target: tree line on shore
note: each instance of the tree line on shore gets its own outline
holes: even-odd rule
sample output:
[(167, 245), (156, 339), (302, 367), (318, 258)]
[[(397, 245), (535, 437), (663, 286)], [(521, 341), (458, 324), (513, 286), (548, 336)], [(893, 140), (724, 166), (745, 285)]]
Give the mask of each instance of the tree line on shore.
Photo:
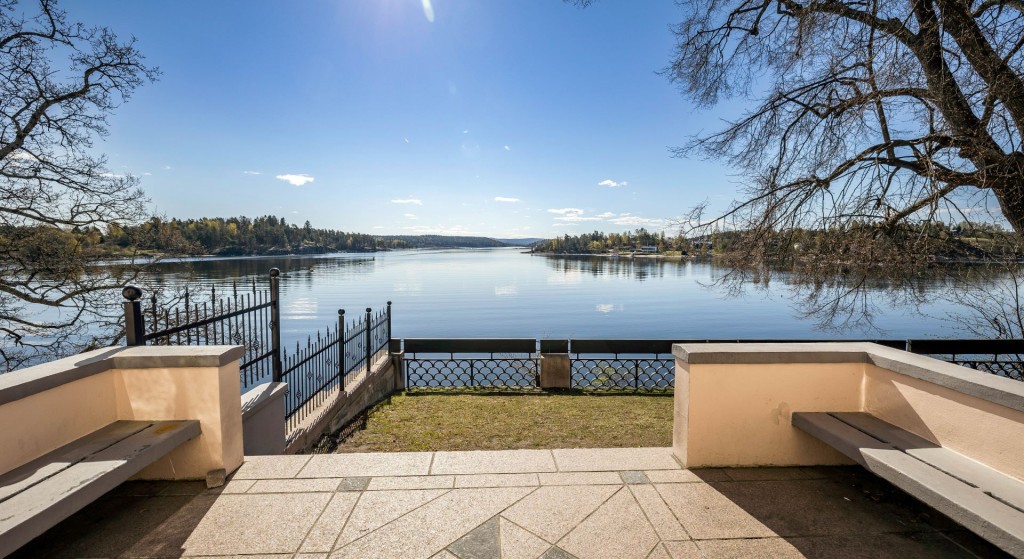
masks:
[[(714, 230), (689, 237), (684, 235), (668, 236), (663, 232), (654, 233), (642, 228), (630, 232), (608, 233), (597, 231), (576, 235), (566, 235), (538, 243), (532, 248), (536, 252), (563, 254), (594, 254), (643, 252), (645, 248), (653, 247), (660, 253), (702, 256), (728, 256), (743, 252), (747, 246), (750, 231), (726, 231)], [(916, 247), (924, 247), (921, 257), (936, 260), (974, 260), (1020, 258), (1021, 254), (1020, 238), (1017, 234), (992, 223), (973, 223), (965, 221), (953, 226), (940, 223), (908, 224), (888, 233), (890, 239), (897, 245), (901, 239), (911, 240)], [(839, 258), (872, 258), (866, 254), (855, 254), (849, 250), (849, 246), (857, 246), (856, 239), (865, 238), (864, 246), (872, 245), (874, 258), (880, 258), (882, 254), (877, 245), (878, 228), (876, 224), (858, 223), (849, 227), (818, 230), (797, 228), (777, 234), (775, 253), (770, 260), (779, 263), (789, 260), (799, 260), (801, 256), (831, 254)]]
[(302, 225), (290, 223), (283, 217), (268, 215), (254, 218), (243, 216), (226, 218), (164, 219), (157, 217), (132, 225), (108, 224), (104, 227), (93, 226), (68, 230), (50, 230), (52, 234), (63, 237), (66, 243), (78, 244), (83, 249), (115, 256), (138, 252), (171, 255), (216, 255), (220, 256), (292, 254), (338, 252), (369, 252), (394, 249), (468, 247), (473, 248), (506, 246), (501, 242), (481, 237), (429, 235), (375, 235), (331, 229), (314, 228), (308, 220)]

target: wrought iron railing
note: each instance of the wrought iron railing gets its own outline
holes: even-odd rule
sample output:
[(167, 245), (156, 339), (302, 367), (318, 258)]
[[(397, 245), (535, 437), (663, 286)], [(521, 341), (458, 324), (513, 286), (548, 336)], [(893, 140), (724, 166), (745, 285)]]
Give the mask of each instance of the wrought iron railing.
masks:
[(406, 389), (486, 388), (495, 389), (538, 389), (540, 370), (537, 341), (532, 339), (402, 339), (404, 355), (403, 361)]
[[(571, 388), (598, 391), (672, 392), (674, 383), (674, 360), (670, 347), (677, 343), (773, 343), (820, 342), (824, 340), (593, 340), (583, 339), (555, 340), (514, 339), (404, 339), (394, 345), (404, 351), (403, 365), (407, 390), (465, 388), (527, 390), (540, 389), (541, 354), (567, 354), (570, 362)], [(1024, 381), (1024, 340), (877, 340), (862, 340), (933, 357), (986, 372)]]
[(233, 285), (230, 294), (219, 296), (214, 286), (208, 298), (199, 303), (187, 290), (176, 304), (161, 306), (155, 293), (149, 297), (150, 307), (143, 308), (141, 289), (130, 285), (123, 290), (127, 345), (202, 345), (223, 344), (244, 345), (245, 351), (240, 367), (241, 390), (245, 392), (256, 385), (272, 381), (288, 383), (285, 398), (287, 424), (290, 431), (323, 404), (344, 391), (346, 377), (363, 370), (387, 353), (391, 335), (391, 301), (379, 313), (367, 308), (364, 316), (347, 324), (344, 310), (339, 310), (337, 326), (307, 338), (305, 346), (297, 342), (293, 353), (283, 349), (280, 342), (280, 271), (275, 268), (270, 271), (269, 289), (259, 290), (253, 280), (251, 294)]
[(571, 351), (571, 387), (576, 388), (594, 390), (672, 391), (674, 384), (674, 359), (671, 353), (672, 342), (660, 340), (568, 340)]
[(127, 345), (213, 345), (222, 344), (245, 345), (245, 351), (240, 368), (240, 378), (243, 389), (272, 380), (279, 381), (282, 373), (279, 320), (280, 312), (279, 280), (280, 272), (276, 267), (269, 272), (269, 288), (258, 289), (254, 278), (250, 292), (239, 291), (237, 283), (232, 285), (231, 293), (219, 297), (214, 285), (208, 297), (198, 301), (193, 300), (193, 294), (186, 290), (177, 306), (160, 306), (156, 292), (149, 297), (150, 307), (144, 309), (141, 301), (143, 293), (138, 287), (128, 286), (123, 289)]
[(295, 353), (284, 352), (284, 370), (281, 378), (288, 385), (285, 398), (287, 427), (290, 432), (319, 407), (345, 390), (346, 378), (366, 369), (380, 358), (382, 352), (386, 353), (391, 331), (391, 301), (384, 309), (376, 314), (368, 307), (364, 316), (347, 324), (344, 310), (339, 310), (337, 326), (333, 331), (329, 328), (323, 337), (318, 331), (315, 339), (309, 338), (304, 348), (297, 343)]

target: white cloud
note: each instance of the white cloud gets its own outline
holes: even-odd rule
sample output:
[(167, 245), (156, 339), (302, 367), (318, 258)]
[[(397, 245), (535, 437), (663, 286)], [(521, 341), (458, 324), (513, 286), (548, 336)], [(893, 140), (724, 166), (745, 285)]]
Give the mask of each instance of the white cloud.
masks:
[(623, 214), (618, 217), (608, 221), (617, 226), (637, 227), (642, 227), (654, 229), (664, 228), (668, 223), (663, 219), (646, 218), (629, 214)]
[(624, 181), (618, 182), (610, 179), (606, 179), (596, 183), (600, 186), (605, 186), (610, 188), (627, 186), (628, 182)]
[(302, 186), (307, 183), (313, 182), (316, 178), (305, 174), (286, 174), (282, 175), (277, 175), (276, 178), (289, 183), (295, 186)]
[(402, 215), (404, 216), (404, 217), (411, 220), (415, 220), (419, 218), (414, 214), (410, 213), (406, 213)]
[(152, 173), (150, 172), (145, 172), (141, 174), (144, 176), (152, 176)]
[(466, 134), (468, 134), (470, 130), (466, 129), (461, 133)]
[(105, 178), (112, 178), (119, 179), (124, 178), (124, 175), (106, 172), (107, 173), (100, 173), (99, 176)]
[(404, 142), (407, 144), (411, 143), (410, 142), (408, 138), (407, 137), (403, 137)]
[(604, 218), (593, 216), (584, 216), (577, 214), (567, 215), (554, 218), (556, 221), (571, 222), (581, 222), (598, 221), (602, 221)]
[(410, 232), (413, 234), (434, 234), (445, 235), (468, 236), (473, 236), (480, 235), (480, 232), (471, 230), (461, 225), (454, 225), (450, 226), (436, 225), (432, 226), (424, 225), (402, 227), (402, 229)]
[(420, 199), (412, 198), (407, 198), (405, 199), (393, 199), (389, 202), (396, 204), (406, 204), (421, 205), (423, 204)]
[(421, 2), (424, 14), (428, 22), (433, 23), (435, 19), (435, 16), (431, 1), (432, 0), (421, 0)]
[(248, 171), (243, 171), (243, 174), (248, 175), (261, 175), (261, 172), (254, 171), (250, 171), (246, 170)]
[(174, 168), (169, 165), (166, 165), (162, 167), (162, 170), (168, 171), (173, 169)]
[(503, 197), (499, 196), (494, 198), (494, 201), (498, 202), (507, 203), (515, 203), (520, 201), (520, 199), (512, 197)]
[(605, 213), (598, 214), (596, 217), (603, 219), (607, 219), (616, 216), (616, 214), (611, 212), (603, 212)]
[(558, 209), (548, 209), (547, 212), (562, 215), (578, 215), (583, 213), (583, 209), (573, 208), (562, 208)]
[(12, 153), (9, 157), (13, 159), (21, 160), (34, 161), (38, 159), (35, 156), (25, 151), (20, 151), (20, 150)]
[(509, 145), (504, 145), (504, 150), (507, 151), (511, 151), (511, 149)]

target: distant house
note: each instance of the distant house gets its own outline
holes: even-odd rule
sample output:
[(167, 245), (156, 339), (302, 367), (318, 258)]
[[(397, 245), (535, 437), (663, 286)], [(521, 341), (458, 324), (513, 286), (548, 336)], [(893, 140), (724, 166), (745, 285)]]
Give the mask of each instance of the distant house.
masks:
[(646, 246), (641, 246), (639, 252), (644, 253), (658, 253), (658, 249), (656, 246), (652, 245), (644, 245)]

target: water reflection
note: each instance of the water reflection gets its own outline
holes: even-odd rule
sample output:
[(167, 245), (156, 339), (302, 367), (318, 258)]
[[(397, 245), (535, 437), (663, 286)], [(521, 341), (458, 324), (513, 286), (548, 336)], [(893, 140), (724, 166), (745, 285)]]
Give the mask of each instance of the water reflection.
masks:
[(595, 277), (605, 275), (623, 277), (643, 281), (654, 278), (677, 277), (686, 276), (689, 261), (683, 260), (665, 259), (642, 257), (620, 257), (585, 255), (544, 256), (549, 267), (558, 272), (566, 274), (588, 274)]

